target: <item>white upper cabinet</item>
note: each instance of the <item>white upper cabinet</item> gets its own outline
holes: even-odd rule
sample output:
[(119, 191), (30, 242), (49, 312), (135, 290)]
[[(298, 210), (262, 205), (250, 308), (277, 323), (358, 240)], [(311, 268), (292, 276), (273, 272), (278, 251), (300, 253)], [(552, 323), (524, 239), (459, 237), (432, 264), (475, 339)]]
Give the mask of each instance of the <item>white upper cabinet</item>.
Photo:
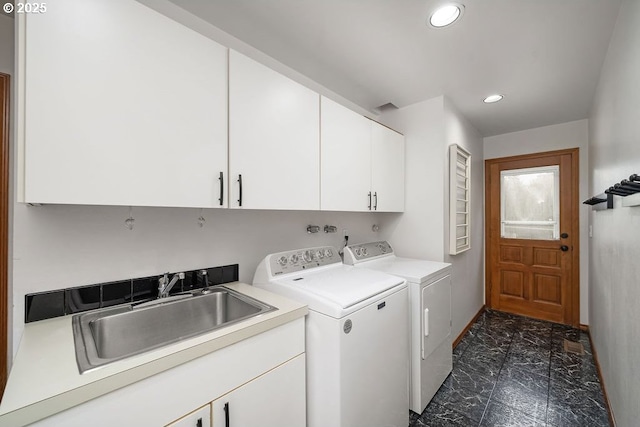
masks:
[(372, 173), (371, 188), (374, 193), (373, 210), (387, 212), (402, 212), (404, 208), (404, 164), (405, 160), (404, 145), (404, 136), (395, 131), (380, 124), (372, 121)]
[(321, 210), (402, 212), (404, 208), (404, 136), (380, 124), (366, 118), (328, 99), (323, 97), (321, 113), (321, 178)]
[(44, 14), (19, 17), (19, 97), (22, 101), (18, 111), (24, 115), (18, 130), (19, 142), (23, 148), (24, 197), (21, 201), (38, 203), (202, 207), (226, 206), (226, 198), (220, 194), (227, 184), (227, 49), (220, 45), (135, 1), (94, 0), (90, 1), (57, 0)]
[(372, 203), (371, 184), (371, 121), (365, 117), (322, 96), (321, 123), (321, 204), (322, 210), (346, 211), (369, 211)]
[(239, 53), (231, 50), (229, 60), (229, 132), (230, 208), (318, 210), (320, 206), (319, 147), (319, 95), (309, 89)]

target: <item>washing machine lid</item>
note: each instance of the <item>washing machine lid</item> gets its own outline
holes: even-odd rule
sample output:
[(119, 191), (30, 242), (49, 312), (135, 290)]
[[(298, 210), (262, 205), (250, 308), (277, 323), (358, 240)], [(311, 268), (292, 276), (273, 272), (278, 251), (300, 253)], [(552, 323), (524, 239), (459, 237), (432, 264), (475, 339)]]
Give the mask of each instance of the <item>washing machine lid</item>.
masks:
[(422, 283), (439, 276), (445, 274), (451, 270), (451, 264), (447, 263), (408, 258), (397, 257), (394, 255), (367, 261), (361, 262), (356, 266), (375, 270), (401, 277), (412, 283)]
[(403, 278), (386, 274), (376, 271), (339, 264), (328, 268), (305, 271), (290, 274), (272, 281), (271, 285), (287, 289), (286, 294), (307, 304), (310, 309), (333, 317), (340, 318), (358, 308), (363, 302), (366, 306), (368, 300), (375, 301), (384, 293), (395, 288), (399, 289), (406, 286), (406, 282)]

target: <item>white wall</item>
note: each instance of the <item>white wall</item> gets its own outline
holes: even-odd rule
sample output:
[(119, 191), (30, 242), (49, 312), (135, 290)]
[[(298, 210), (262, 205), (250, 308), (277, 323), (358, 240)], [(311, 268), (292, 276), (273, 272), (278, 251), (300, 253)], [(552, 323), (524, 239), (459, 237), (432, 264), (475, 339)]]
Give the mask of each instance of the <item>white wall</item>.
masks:
[[(640, 417), (638, 401), (640, 389), (640, 281), (640, 207), (622, 207), (620, 197), (614, 197), (614, 209), (589, 213), (593, 228), (593, 237), (590, 242), (590, 329), (602, 372), (606, 389), (617, 425), (622, 426), (636, 426)], [(590, 117), (589, 141), (590, 157), (590, 192), (594, 195), (634, 173), (640, 174), (640, 85), (637, 80), (640, 75), (640, 1), (627, 0), (623, 2), (600, 78)]]
[[(406, 141), (405, 152), (405, 213), (401, 215), (389, 215), (385, 233), (389, 234), (391, 242), (398, 255), (402, 256), (449, 262), (453, 264), (452, 282), (453, 334), (454, 339), (458, 336), (484, 304), (483, 251), (484, 253), (482, 194), (483, 183), (482, 138), (478, 133), (447, 99), (441, 96), (400, 109), (386, 112), (381, 116), (380, 120), (403, 133)], [(472, 222), (472, 249), (462, 254), (454, 256), (448, 256), (448, 146), (456, 142), (471, 152), (473, 161), (472, 168)]]
[(444, 121), (444, 97), (439, 97), (414, 104), (398, 110), (393, 110), (385, 113), (379, 118), (382, 122), (399, 131), (405, 135), (405, 213), (401, 215), (390, 215), (391, 242), (399, 255), (436, 261), (443, 261), (443, 233), (444, 221), (443, 214), (444, 190), (443, 181), (445, 176), (446, 156)]
[[(372, 231), (372, 224), (381, 224), (377, 213), (304, 212), (278, 211), (204, 210), (205, 227), (198, 227), (199, 209), (162, 208), (133, 208), (134, 230), (127, 230), (124, 221), (129, 215), (128, 207), (78, 206), (49, 205), (33, 207), (22, 204), (15, 204), (13, 277), (14, 297), (13, 334), (15, 338), (15, 351), (24, 326), (24, 294), (136, 277), (236, 263), (240, 265), (240, 281), (251, 283), (256, 266), (267, 253), (323, 245), (341, 246), (343, 239), (342, 230), (347, 228), (353, 241), (369, 241), (386, 238), (383, 223), (379, 234)], [(323, 225), (328, 224), (338, 226), (339, 233), (306, 234), (307, 224)]]
[[(588, 160), (589, 156), (588, 137), (588, 119), (576, 121), (484, 138), (484, 158), (489, 159), (571, 148), (579, 148), (579, 202), (591, 197), (588, 190)], [(580, 324), (589, 324), (589, 311), (588, 296), (589, 276), (588, 261), (589, 257), (588, 234), (588, 215), (591, 209), (586, 205), (580, 204), (580, 308)]]
[(444, 192), (445, 198), (443, 215), (444, 221), (444, 247), (445, 261), (452, 263), (452, 298), (454, 310), (452, 314), (454, 338), (466, 327), (469, 322), (485, 303), (484, 286), (484, 205), (483, 191), (484, 181), (483, 139), (476, 129), (459, 113), (454, 105), (445, 98), (445, 141), (446, 148), (453, 144), (458, 144), (471, 154), (471, 216), (470, 221), (471, 249), (455, 256), (449, 255), (449, 196), (448, 167), (449, 159), (446, 155), (445, 180)]

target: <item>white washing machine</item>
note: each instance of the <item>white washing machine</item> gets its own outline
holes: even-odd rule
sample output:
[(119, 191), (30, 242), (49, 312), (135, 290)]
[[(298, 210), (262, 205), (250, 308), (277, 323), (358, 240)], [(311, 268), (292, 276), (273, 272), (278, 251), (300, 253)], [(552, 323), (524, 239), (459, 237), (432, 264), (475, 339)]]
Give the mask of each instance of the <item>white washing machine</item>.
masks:
[(259, 264), (254, 277), (254, 285), (307, 304), (309, 311), (306, 321), (307, 399), (307, 427), (405, 427), (409, 424), (408, 367), (409, 348), (407, 311), (408, 307), (408, 291), (405, 279), (378, 272), (344, 265), (336, 249), (331, 247), (319, 247), (271, 254)]
[(411, 312), (410, 391), (410, 409), (418, 414), (422, 412), (452, 370), (451, 301), (451, 264), (415, 259), (397, 257), (389, 243), (385, 241), (351, 245), (344, 249), (344, 260), (346, 264), (382, 272), (404, 278), (408, 281)]

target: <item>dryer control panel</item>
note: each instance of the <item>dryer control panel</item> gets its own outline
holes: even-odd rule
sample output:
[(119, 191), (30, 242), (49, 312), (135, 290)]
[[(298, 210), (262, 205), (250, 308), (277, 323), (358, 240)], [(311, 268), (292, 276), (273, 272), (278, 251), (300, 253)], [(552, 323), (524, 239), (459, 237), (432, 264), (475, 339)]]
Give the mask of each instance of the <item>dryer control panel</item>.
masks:
[(379, 241), (377, 242), (373, 242), (362, 244), (356, 244), (347, 246), (344, 251), (345, 257), (345, 263), (350, 264), (355, 264), (358, 262), (367, 261), (382, 256), (392, 255), (394, 253), (390, 244), (386, 241)]
[(290, 251), (273, 254), (269, 255), (269, 264), (271, 272), (271, 276), (274, 277), (284, 274), (305, 270), (342, 262), (337, 250), (332, 247), (329, 246), (325, 247), (319, 247)]

